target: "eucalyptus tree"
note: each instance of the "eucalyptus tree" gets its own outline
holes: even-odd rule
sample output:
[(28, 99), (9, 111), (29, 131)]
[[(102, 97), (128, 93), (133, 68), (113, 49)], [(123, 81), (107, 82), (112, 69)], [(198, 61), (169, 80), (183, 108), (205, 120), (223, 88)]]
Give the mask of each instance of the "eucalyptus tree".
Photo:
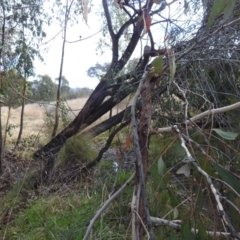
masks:
[(68, 99), (70, 91), (70, 89), (69, 82), (65, 76), (62, 76), (61, 89), (61, 100), (65, 100)]
[[(49, 18), (47, 16), (43, 11), (43, 6), (42, 1), (36, 0), (30, 0), (26, 1), (22, 0), (12, 1), (7, 1), (3, 0), (1, 3), (1, 13), (0, 22), (1, 26), (0, 59), (1, 59), (0, 66), (1, 71), (3, 71), (7, 74), (8, 70), (16, 68), (25, 78), (22, 103), (22, 107), (21, 120), (20, 125), (22, 126), (23, 120), (24, 102), (26, 90), (27, 82), (27, 77), (33, 75), (34, 71), (33, 62), (36, 56), (41, 58), (38, 48), (41, 41), (46, 35), (42, 27), (44, 22), (48, 22)], [(22, 127), (21, 126), (18, 139), (17, 143), (21, 139)], [(2, 147), (2, 140), (1, 145)]]
[(9, 124), (10, 117), (12, 108), (18, 107), (21, 106), (22, 96), (25, 80), (23, 76), (15, 69), (12, 69), (3, 74), (2, 77), (3, 82), (2, 83), (2, 89), (4, 100), (4, 106), (8, 107), (7, 119), (5, 125), (4, 137), (3, 146), (5, 146), (6, 145), (7, 135), (10, 134), (11, 128), (16, 127), (14, 126)]
[(55, 83), (53, 81), (50, 76), (46, 75), (38, 75), (36, 79), (32, 82), (32, 90), (33, 94), (32, 96), (32, 100), (36, 102), (49, 102), (54, 100), (56, 95), (57, 87)]
[[(133, 147), (136, 155), (134, 191), (132, 201), (132, 239), (143, 239), (146, 233), (149, 239), (162, 239), (164, 230), (158, 231), (157, 226), (167, 226), (174, 230), (170, 230), (174, 236), (175, 231), (181, 231), (181, 239), (206, 239), (208, 235), (213, 237), (224, 236), (240, 239), (237, 220), (239, 211), (239, 145), (236, 141), (239, 124), (236, 117), (240, 108), (239, 93), (239, 64), (238, 55), (239, 47), (240, 1), (208, 0), (210, 1), (156, 1), (114, 1), (125, 17), (121, 24), (114, 25), (114, 11), (108, 11), (112, 1), (102, 0), (102, 8), (107, 27), (107, 33), (111, 40), (112, 56), (110, 66), (80, 112), (72, 122), (49, 142), (35, 153), (33, 157), (46, 161), (41, 178), (45, 181), (49, 180), (58, 153), (69, 138), (84, 131), (95, 136), (111, 128), (116, 127), (109, 137), (104, 148), (100, 152), (96, 159), (80, 169), (76, 174), (80, 174), (94, 166), (100, 161), (104, 151), (110, 146), (115, 134), (131, 122)], [(86, 130), (86, 128), (131, 94), (134, 95), (132, 105), (109, 119)], [(119, 195), (117, 191), (99, 210), (89, 224), (84, 239), (87, 239), (95, 221), (112, 201)], [(133, 71), (120, 72), (134, 56), (135, 49), (140, 51)], [(159, 142), (155, 159), (148, 158), (153, 138)], [(125, 43), (126, 48), (120, 48), (120, 40), (127, 31), (128, 37)], [(157, 205), (158, 212), (151, 211), (152, 205)], [(153, 194), (146, 192), (146, 186), (151, 187)], [(152, 184), (148, 179), (149, 170), (152, 177)], [(126, 188), (132, 178), (119, 190)], [(185, 181), (181, 181), (180, 175), (186, 176)], [(156, 227), (152, 228), (152, 222)]]

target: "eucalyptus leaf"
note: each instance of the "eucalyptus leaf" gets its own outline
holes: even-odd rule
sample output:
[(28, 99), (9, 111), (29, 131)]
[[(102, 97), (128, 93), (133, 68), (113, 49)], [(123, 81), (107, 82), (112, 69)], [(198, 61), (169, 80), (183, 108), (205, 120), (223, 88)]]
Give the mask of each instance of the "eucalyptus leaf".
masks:
[(204, 203), (204, 198), (201, 187), (198, 192), (196, 204), (196, 212), (198, 213), (202, 210)]
[(195, 235), (191, 232), (191, 229), (190, 220), (182, 222), (181, 231), (183, 240), (184, 239), (189, 239), (194, 240), (196, 239)]
[(197, 220), (197, 225), (198, 233), (196, 235), (196, 239), (199, 240), (205, 239), (209, 239), (206, 232), (206, 227), (202, 224), (200, 220), (198, 222)]
[(175, 193), (177, 192), (169, 188), (167, 189), (168, 191), (170, 202), (171, 207), (174, 208), (180, 204), (181, 203), (181, 199), (178, 195), (178, 194)]
[(213, 166), (214, 168), (219, 174), (223, 180), (224, 181), (231, 186), (234, 190), (240, 194), (240, 184), (238, 180), (228, 171), (224, 169), (224, 168), (220, 166), (216, 163), (214, 163)]
[(221, 13), (224, 9), (226, 5), (226, 0), (214, 0), (213, 6), (210, 13), (207, 24), (207, 28), (209, 28), (214, 24), (215, 20)]
[(158, 171), (157, 164), (153, 164), (150, 168), (150, 171), (152, 179), (152, 186), (154, 191), (156, 191), (158, 187), (160, 179)]
[(238, 135), (237, 133), (231, 132), (226, 132), (220, 129), (214, 128), (213, 131), (215, 131), (218, 135), (227, 140), (235, 140)]
[(164, 173), (166, 168), (165, 164), (162, 158), (162, 156), (161, 156), (158, 161), (158, 172), (160, 176), (163, 176)]
[(155, 58), (152, 62), (153, 63), (151, 63), (154, 68), (154, 72), (157, 73), (159, 73), (159, 75), (162, 71), (163, 64), (163, 60), (162, 56), (159, 56)]
[(227, 3), (226, 8), (224, 10), (224, 14), (223, 23), (232, 15), (236, 2), (236, 0), (228, 0)]
[(175, 75), (176, 69), (175, 56), (172, 56), (170, 60), (169, 61), (170, 76), (169, 87), (173, 81)]

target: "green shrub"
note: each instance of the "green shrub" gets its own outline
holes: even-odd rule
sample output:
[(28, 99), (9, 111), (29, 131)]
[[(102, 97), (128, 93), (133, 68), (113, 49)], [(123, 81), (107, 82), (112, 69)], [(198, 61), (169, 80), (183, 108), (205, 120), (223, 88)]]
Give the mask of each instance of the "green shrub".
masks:
[(59, 154), (58, 161), (57, 165), (68, 164), (75, 164), (77, 163), (83, 165), (92, 160), (97, 156), (97, 152), (94, 149), (92, 145), (92, 140), (90, 140), (87, 136), (79, 134), (69, 139), (68, 139), (66, 143), (62, 149)]

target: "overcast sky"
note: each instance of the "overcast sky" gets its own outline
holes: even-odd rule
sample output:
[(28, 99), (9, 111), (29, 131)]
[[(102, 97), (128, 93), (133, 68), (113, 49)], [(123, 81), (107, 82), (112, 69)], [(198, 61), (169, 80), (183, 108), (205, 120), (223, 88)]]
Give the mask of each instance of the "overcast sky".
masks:
[[(97, 55), (96, 46), (97, 48), (97, 43), (102, 36), (101, 29), (101, 22), (99, 22), (100, 18), (96, 14), (96, 10), (100, 5), (95, 4), (88, 16), (88, 26), (87, 26), (80, 15), (79, 23), (75, 25), (77, 26), (69, 27), (67, 31), (67, 41), (76, 41), (80, 39), (80, 35), (82, 40), (74, 43), (66, 43), (63, 74), (69, 82), (70, 87), (83, 87), (94, 88), (98, 84), (99, 80), (95, 78), (91, 78), (87, 76), (87, 71), (89, 67), (94, 66), (97, 62), (102, 63), (111, 61), (111, 49), (106, 49), (106, 50), (103, 56)], [(44, 44), (40, 49), (41, 52), (46, 46), (49, 50), (42, 54), (45, 62), (35, 61), (35, 73), (41, 75), (48, 74), (53, 80), (59, 76), (62, 47), (63, 38), (61, 33), (51, 40), (61, 29), (61, 27), (52, 25), (46, 29), (47, 36), (45, 40), (49, 44)], [(180, 4), (182, 0), (177, 1), (171, 8), (171, 13), (176, 17), (175, 12), (179, 13), (183, 11), (182, 4)], [(163, 43), (164, 35), (164, 30), (157, 27), (156, 29), (152, 28), (152, 32), (158, 36), (157, 40)], [(137, 47), (133, 56), (141, 56), (141, 47)], [(167, 17), (170, 12), (164, 11), (165, 13)], [(157, 8), (159, 5), (156, 5)]]
[[(102, 33), (98, 31), (101, 30), (101, 24), (97, 24), (97, 18), (94, 11), (88, 15), (88, 27), (82, 20), (82, 16), (79, 16), (80, 20), (78, 24), (73, 27), (69, 27), (67, 33), (67, 41), (75, 41), (80, 39), (80, 35), (83, 40), (75, 43), (66, 43), (65, 48), (65, 56), (64, 60), (63, 75), (68, 79), (70, 87), (86, 87), (93, 88), (99, 83), (98, 79), (88, 77), (86, 72), (89, 67), (94, 66), (96, 62), (102, 63), (105, 61), (111, 62), (111, 54), (110, 49), (102, 56), (96, 55), (96, 44), (99, 40), (102, 35)], [(45, 47), (49, 48), (47, 52), (41, 53), (44, 59), (44, 63), (37, 59), (35, 62), (35, 74), (40, 75), (48, 74), (53, 80), (59, 76), (60, 66), (62, 47), (63, 37), (61, 32), (60, 34), (47, 44), (45, 44), (40, 48), (40, 52)], [(46, 28), (47, 38), (43, 41), (46, 42), (54, 37), (61, 29), (59, 26), (52, 26)], [(93, 36), (85, 40), (83, 39), (88, 37)], [(98, 33), (95, 35), (93, 34)]]

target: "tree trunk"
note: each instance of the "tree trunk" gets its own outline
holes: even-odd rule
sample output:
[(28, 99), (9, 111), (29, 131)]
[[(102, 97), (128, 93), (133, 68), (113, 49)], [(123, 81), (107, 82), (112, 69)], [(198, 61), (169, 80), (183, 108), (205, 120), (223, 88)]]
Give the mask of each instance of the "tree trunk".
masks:
[(0, 176), (3, 172), (2, 167), (2, 158), (3, 148), (2, 133), (2, 117), (1, 104), (2, 104), (0, 101)]
[[(1, 1), (2, 12), (3, 14), (1, 34), (2, 35), (1, 40), (0, 55), (0, 59), (2, 62), (2, 54), (5, 43), (5, 25), (6, 21), (5, 10), (5, 6), (3, 2)], [(3, 172), (2, 167), (3, 144), (2, 133), (2, 115), (1, 108), (2, 102), (0, 102), (0, 176)], [(2, 90), (2, 77), (0, 80), (0, 90)]]
[(9, 105), (8, 108), (8, 112), (6, 124), (5, 128), (4, 139), (3, 146), (5, 146), (6, 145), (7, 133), (9, 122), (11, 110), (11, 105)]
[(67, 29), (68, 15), (68, 11), (69, 13), (70, 9), (68, 9), (68, 0), (66, 0), (66, 9), (65, 16), (64, 33), (63, 39), (62, 52), (60, 68), (59, 76), (58, 80), (58, 84), (57, 95), (56, 101), (55, 118), (55, 122), (52, 134), (52, 138), (56, 135), (59, 124), (59, 118), (60, 100), (61, 93), (62, 75), (63, 67), (64, 57), (65, 49), (66, 37)]
[[(147, 177), (147, 174), (149, 170), (148, 165), (148, 156), (149, 148), (148, 150), (149, 142), (149, 137), (150, 127), (152, 112), (152, 107), (151, 96), (152, 88), (153, 88), (150, 83), (150, 78), (146, 78), (146, 80), (144, 81), (141, 93), (142, 105), (141, 113), (139, 123), (138, 130), (139, 144), (141, 152), (142, 159), (142, 163), (144, 175), (144, 180), (146, 184)], [(144, 223), (146, 223), (146, 215), (145, 211), (147, 206), (144, 205), (144, 200), (141, 196), (139, 206), (139, 214)], [(139, 235), (140, 239), (144, 239), (145, 230), (144, 229), (142, 225), (140, 223), (139, 230)], [(140, 184), (139, 181), (138, 184)], [(147, 198), (146, 195), (145, 198)]]
[(22, 96), (23, 94), (22, 101), (21, 115), (20, 118), (20, 127), (18, 136), (17, 141), (15, 147), (16, 148), (20, 142), (21, 140), (23, 128), (24, 112), (25, 106), (25, 102), (26, 92), (27, 82), (25, 78), (24, 80), (24, 84), (23, 91)]

